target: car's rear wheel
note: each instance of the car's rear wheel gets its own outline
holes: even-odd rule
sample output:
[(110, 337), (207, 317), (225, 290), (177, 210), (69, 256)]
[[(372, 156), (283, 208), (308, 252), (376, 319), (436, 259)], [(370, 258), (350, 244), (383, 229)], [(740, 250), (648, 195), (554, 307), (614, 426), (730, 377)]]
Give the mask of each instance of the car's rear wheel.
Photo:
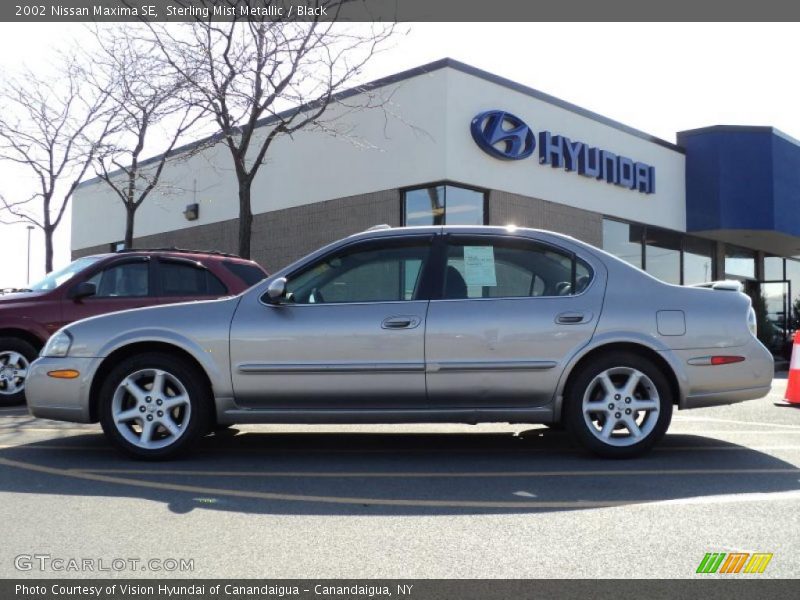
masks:
[(25, 384), (31, 364), (38, 354), (35, 348), (29, 342), (16, 338), (3, 336), (0, 340), (0, 406), (11, 406), (20, 404), (25, 401)]
[(100, 421), (106, 435), (113, 444), (131, 456), (146, 459), (162, 459), (174, 457), (188, 448), (196, 439), (207, 431), (210, 425), (213, 399), (202, 375), (194, 365), (176, 356), (160, 353), (147, 353), (125, 359), (111, 371), (103, 383), (100, 392)]
[(673, 401), (671, 388), (665, 374), (650, 360), (632, 353), (614, 352), (585, 364), (571, 380), (565, 395), (565, 422), (569, 430), (579, 443), (594, 454), (611, 458), (629, 458), (641, 455), (653, 447), (664, 435), (671, 421)]

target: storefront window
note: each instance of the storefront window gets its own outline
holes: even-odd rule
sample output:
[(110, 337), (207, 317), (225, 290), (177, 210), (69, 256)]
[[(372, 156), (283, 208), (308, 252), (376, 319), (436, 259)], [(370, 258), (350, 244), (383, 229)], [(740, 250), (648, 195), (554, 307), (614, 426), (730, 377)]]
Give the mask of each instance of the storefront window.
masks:
[(404, 222), (406, 226), (439, 225), (481, 225), (485, 224), (484, 205), (485, 196), (484, 192), (451, 185), (440, 185), (431, 187), (408, 190), (404, 193)]
[(697, 238), (687, 237), (684, 241), (683, 276), (683, 285), (692, 285), (707, 282), (713, 280), (713, 257), (714, 245), (712, 241)]
[(642, 267), (642, 244), (641, 244), (643, 228), (641, 226), (633, 225), (612, 220), (604, 219), (603, 224), (603, 248), (604, 250), (633, 265), (640, 268)]
[(800, 261), (790, 259), (786, 259), (786, 278), (789, 282), (790, 292), (790, 306), (789, 308), (791, 317), (789, 330), (795, 330), (800, 328)]
[(725, 254), (725, 271), (726, 277), (738, 277), (751, 279), (755, 278), (755, 253), (754, 251), (729, 245), (726, 245)]
[(648, 228), (646, 236), (646, 258), (645, 263), (646, 271), (655, 277), (668, 283), (681, 284), (680, 258), (681, 239), (679, 235), (668, 231)]
[(783, 258), (774, 256), (767, 256), (764, 260), (764, 279), (767, 281), (776, 281), (784, 279)]

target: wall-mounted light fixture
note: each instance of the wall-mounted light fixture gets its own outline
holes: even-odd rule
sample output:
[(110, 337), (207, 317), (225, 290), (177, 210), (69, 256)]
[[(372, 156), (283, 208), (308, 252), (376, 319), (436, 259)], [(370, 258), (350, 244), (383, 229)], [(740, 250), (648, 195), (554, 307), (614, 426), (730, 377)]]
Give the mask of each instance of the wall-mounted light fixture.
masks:
[(188, 221), (196, 221), (199, 217), (199, 203), (192, 203), (187, 205), (185, 210), (183, 214)]

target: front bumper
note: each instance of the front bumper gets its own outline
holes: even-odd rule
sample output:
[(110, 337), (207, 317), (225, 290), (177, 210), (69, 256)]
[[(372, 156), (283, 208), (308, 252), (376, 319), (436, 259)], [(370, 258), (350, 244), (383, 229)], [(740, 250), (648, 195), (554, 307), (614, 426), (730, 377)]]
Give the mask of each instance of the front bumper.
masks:
[[(65, 358), (41, 357), (32, 363), (26, 383), (25, 393), (29, 411), (34, 417), (83, 423), (91, 422), (90, 400), (91, 384), (96, 370), (102, 359), (94, 358), (64, 357)], [(72, 369), (79, 372), (80, 376), (74, 379), (58, 379), (48, 376), (49, 371)]]

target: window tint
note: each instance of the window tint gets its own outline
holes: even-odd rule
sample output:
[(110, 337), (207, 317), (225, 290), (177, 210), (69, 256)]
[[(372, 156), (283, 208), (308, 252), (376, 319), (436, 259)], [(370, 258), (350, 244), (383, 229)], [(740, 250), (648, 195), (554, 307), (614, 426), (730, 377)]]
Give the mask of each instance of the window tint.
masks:
[(591, 279), (591, 272), (588, 266), (578, 258), (573, 274), (573, 259), (571, 255), (538, 244), (512, 240), (466, 240), (451, 242), (448, 248), (443, 297), (447, 299), (554, 296), (572, 295), (574, 288), (578, 294), (587, 287)]
[(177, 263), (167, 262), (161, 262), (159, 266), (161, 295), (166, 297), (173, 296), (219, 296), (227, 294), (227, 289), (218, 278), (205, 269)]
[(287, 289), (296, 304), (396, 301), (411, 300), (416, 297), (420, 283), (420, 278), (428, 252), (427, 244), (404, 245), (378, 248), (374, 245), (358, 248), (324, 259), (288, 282)]
[(94, 297), (141, 297), (149, 295), (148, 262), (136, 262), (114, 266), (97, 273), (88, 281), (95, 284), (97, 291)]
[(225, 261), (223, 264), (225, 268), (236, 276), (245, 283), (249, 287), (262, 280), (268, 275), (261, 268), (255, 265)]

